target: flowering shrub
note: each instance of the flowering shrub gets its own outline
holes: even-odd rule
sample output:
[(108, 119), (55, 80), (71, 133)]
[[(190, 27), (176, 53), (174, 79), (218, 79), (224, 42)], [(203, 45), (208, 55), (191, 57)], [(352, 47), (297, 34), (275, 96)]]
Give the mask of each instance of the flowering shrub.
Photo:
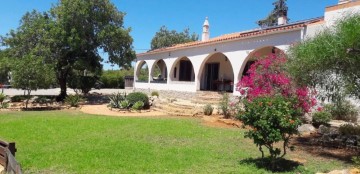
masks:
[(244, 101), (245, 110), (238, 117), (244, 124), (253, 127), (249, 131), (245, 133), (245, 137), (253, 139), (254, 143), (258, 146), (262, 154), (262, 157), (264, 157), (264, 152), (261, 147), (265, 146), (269, 150), (270, 154), (270, 159), (275, 159), (281, 154), (281, 150), (279, 148), (275, 148), (274, 144), (278, 142), (283, 141), (283, 157), (286, 153), (286, 148), (288, 147), (288, 143), (290, 139), (293, 134), (297, 133), (297, 127), (301, 124), (301, 120), (299, 118), (302, 114), (301, 109), (297, 109), (292, 106), (296, 103), (296, 99), (292, 98), (286, 98), (280, 95), (276, 96), (268, 97), (259, 97), (255, 98), (251, 101), (247, 100)]
[(313, 97), (314, 93), (310, 91), (308, 87), (297, 87), (291, 80), (291, 79), (284, 70), (284, 64), (286, 63), (286, 59), (284, 55), (276, 54), (278, 55), (272, 54), (257, 60), (250, 68), (247, 73), (237, 85), (239, 92), (244, 96), (244, 110), (239, 112), (238, 118), (246, 125), (253, 128), (247, 132), (245, 136), (254, 140), (254, 143), (258, 146), (264, 158), (264, 154), (262, 147), (264, 146), (269, 149), (271, 161), (274, 161), (281, 153), (281, 149), (273, 147), (273, 144), (280, 141), (283, 141), (283, 153), (282, 158), (286, 153), (286, 149), (292, 135), (297, 133), (297, 128), (301, 123), (299, 118), (309, 111), (316, 104), (316, 100)]
[(303, 113), (309, 112), (311, 108), (316, 104), (316, 99), (313, 97), (316, 91), (310, 91), (310, 89), (306, 87), (298, 87), (293, 83), (288, 75), (284, 70), (284, 64), (286, 63), (286, 59), (284, 55), (278, 54), (271, 54), (263, 58), (258, 59), (250, 68), (247, 76), (242, 77), (241, 81), (237, 85), (239, 91), (242, 95), (246, 94), (246, 99), (251, 100), (258, 97), (265, 96), (274, 96), (280, 94), (288, 99), (293, 97), (297, 99), (297, 103), (293, 106), (302, 108)]

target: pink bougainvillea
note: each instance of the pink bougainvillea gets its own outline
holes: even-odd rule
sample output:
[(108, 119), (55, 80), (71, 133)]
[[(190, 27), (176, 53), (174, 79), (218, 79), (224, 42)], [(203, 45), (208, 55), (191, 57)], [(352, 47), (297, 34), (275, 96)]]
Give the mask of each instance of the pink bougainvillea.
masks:
[(237, 88), (242, 96), (243, 95), (246, 94), (246, 99), (251, 100), (258, 97), (270, 96), (281, 95), (288, 98), (292, 97), (297, 99), (297, 106), (294, 107), (302, 108), (303, 112), (305, 113), (309, 112), (312, 107), (316, 104), (316, 100), (314, 97), (314, 93), (307, 87), (301, 87), (297, 86), (292, 82), (290, 77), (284, 70), (284, 65), (287, 61), (286, 57), (282, 54), (269, 54), (269, 55), (259, 59), (253, 64), (250, 67), (248, 71), (246, 76), (242, 77), (241, 81), (237, 84)]

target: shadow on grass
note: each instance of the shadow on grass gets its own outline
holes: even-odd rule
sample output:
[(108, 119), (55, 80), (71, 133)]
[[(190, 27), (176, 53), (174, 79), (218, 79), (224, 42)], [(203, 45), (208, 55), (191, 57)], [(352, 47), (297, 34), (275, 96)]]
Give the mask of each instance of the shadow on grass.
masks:
[(268, 171), (275, 172), (291, 172), (295, 170), (300, 166), (302, 166), (302, 164), (295, 161), (284, 159), (281, 158), (276, 160), (276, 162), (272, 165), (269, 158), (255, 158), (257, 159), (251, 158), (246, 159), (242, 160), (238, 163), (243, 164), (250, 165), (254, 165), (258, 168), (260, 169), (264, 169)]

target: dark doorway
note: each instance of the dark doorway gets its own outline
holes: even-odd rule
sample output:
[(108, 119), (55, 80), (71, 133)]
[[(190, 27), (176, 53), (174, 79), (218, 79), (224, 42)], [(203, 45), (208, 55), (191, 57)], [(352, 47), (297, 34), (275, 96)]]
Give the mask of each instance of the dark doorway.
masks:
[(192, 71), (193, 70), (192, 63), (190, 61), (186, 60), (181, 60), (180, 62), (179, 77), (179, 81), (191, 81)]
[(248, 61), (245, 66), (243, 71), (242, 76), (249, 76), (248, 70), (251, 68), (251, 64), (252, 65), (256, 62), (254, 61)]
[(218, 80), (219, 76), (219, 63), (207, 63), (205, 67), (205, 90), (217, 90), (217, 86), (214, 82)]

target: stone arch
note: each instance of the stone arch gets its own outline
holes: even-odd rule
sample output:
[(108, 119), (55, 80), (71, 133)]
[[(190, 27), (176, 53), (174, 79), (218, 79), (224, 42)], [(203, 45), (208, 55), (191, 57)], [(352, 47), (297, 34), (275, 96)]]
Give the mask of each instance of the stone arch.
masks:
[(183, 81), (194, 82), (195, 80), (195, 73), (194, 69), (193, 64), (191, 61), (188, 57), (184, 56), (185, 57), (180, 57), (176, 59), (171, 68), (170, 73), (168, 78), (172, 81)]
[(162, 59), (160, 59), (156, 61), (155, 62), (152, 66), (150, 76), (150, 80), (153, 82), (165, 82), (166, 84), (167, 78), (167, 66), (164, 60)]
[(148, 82), (149, 80), (149, 70), (148, 65), (146, 61), (143, 60), (139, 62), (137, 67), (136, 74), (135, 78), (136, 82)]
[(205, 90), (216, 91), (220, 90), (224, 91), (228, 91), (233, 92), (234, 76), (232, 64), (226, 55), (220, 52), (216, 52), (208, 55), (201, 64), (199, 70), (198, 77), (200, 84), (200, 90)]
[(281, 54), (285, 55), (285, 52), (282, 50), (274, 46), (266, 46), (254, 50), (246, 57), (242, 65), (238, 75), (238, 81), (240, 81), (243, 76), (248, 74), (246, 74), (246, 73), (252, 64), (259, 58), (266, 56), (270, 54)]

